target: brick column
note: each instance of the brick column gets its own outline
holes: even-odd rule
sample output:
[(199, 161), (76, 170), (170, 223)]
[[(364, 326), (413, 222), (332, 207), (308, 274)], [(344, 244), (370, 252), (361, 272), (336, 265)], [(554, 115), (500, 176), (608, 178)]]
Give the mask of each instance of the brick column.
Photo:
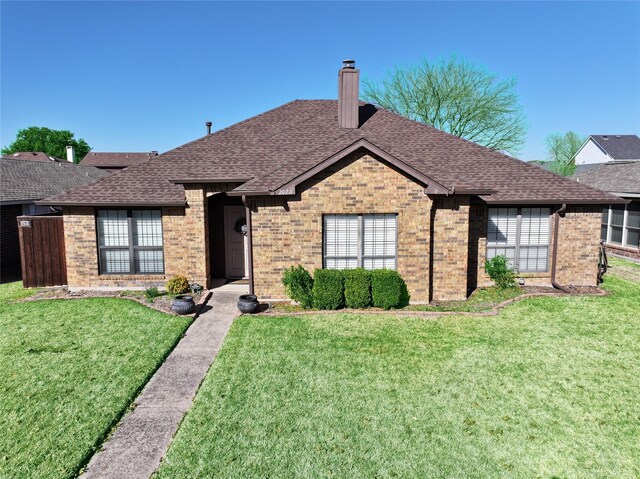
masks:
[(432, 274), (432, 300), (455, 300), (466, 299), (468, 282), (467, 274), (469, 246), (470, 205), (470, 196), (454, 196), (452, 197), (434, 197), (434, 203), (432, 233), (432, 256), (431, 260)]

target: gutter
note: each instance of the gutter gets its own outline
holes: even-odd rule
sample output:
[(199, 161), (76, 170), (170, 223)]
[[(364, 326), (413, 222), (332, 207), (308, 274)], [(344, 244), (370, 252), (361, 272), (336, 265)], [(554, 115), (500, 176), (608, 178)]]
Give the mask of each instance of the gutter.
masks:
[(561, 285), (556, 282), (556, 272), (557, 258), (559, 222), (561, 216), (564, 217), (567, 206), (565, 202), (554, 214), (553, 246), (552, 258), (551, 273), (551, 283), (553, 287), (568, 294), (571, 294), (571, 291), (566, 287)]
[(253, 257), (252, 228), (252, 213), (248, 203), (246, 195), (242, 195), (242, 201), (246, 209), (246, 218), (248, 249), (247, 253), (248, 257), (247, 259), (249, 271), (249, 294), (254, 295), (254, 280)]

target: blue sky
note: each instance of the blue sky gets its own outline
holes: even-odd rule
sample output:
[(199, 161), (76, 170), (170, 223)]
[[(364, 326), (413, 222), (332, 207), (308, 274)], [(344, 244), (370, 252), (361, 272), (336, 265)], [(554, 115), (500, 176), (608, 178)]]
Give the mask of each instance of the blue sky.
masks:
[(640, 2), (510, 2), (341, 3), (87, 2), (1, 2), (0, 140), (3, 146), (11, 142), (18, 128), (34, 125), (73, 130), (97, 151), (164, 151), (204, 135), (206, 120), (212, 120), (216, 130), (296, 98), (336, 98), (337, 70), (343, 58), (355, 58), (363, 76), (377, 81), (392, 67), (455, 53), (482, 65), (503, 77), (517, 76), (520, 95), (530, 127), (521, 159), (539, 159), (545, 156), (544, 139), (549, 133), (573, 130), (583, 134), (640, 134)]

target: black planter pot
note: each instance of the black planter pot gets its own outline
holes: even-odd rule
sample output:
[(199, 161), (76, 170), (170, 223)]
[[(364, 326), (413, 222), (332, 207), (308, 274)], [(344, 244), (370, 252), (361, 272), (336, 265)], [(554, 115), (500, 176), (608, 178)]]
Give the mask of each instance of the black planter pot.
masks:
[(174, 298), (171, 303), (172, 309), (175, 312), (182, 315), (189, 314), (193, 312), (195, 308), (195, 304), (192, 296), (188, 295), (179, 295)]
[(253, 314), (257, 312), (259, 308), (259, 303), (255, 295), (246, 294), (240, 296), (237, 304), (238, 309), (243, 313), (248, 314)]

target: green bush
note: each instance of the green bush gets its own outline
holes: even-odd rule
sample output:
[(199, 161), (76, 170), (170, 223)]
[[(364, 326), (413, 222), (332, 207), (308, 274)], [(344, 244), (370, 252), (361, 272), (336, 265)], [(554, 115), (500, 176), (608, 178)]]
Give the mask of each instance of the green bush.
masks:
[(361, 268), (349, 270), (343, 270), (344, 282), (344, 293), (345, 305), (349, 308), (360, 309), (370, 307), (372, 303), (371, 292), (371, 272)]
[(151, 288), (147, 288), (144, 292), (144, 294), (146, 298), (149, 303), (153, 303), (155, 298), (162, 295), (161, 294), (157, 287), (149, 287)]
[(317, 309), (335, 310), (344, 306), (344, 278), (341, 270), (322, 269), (317, 269), (314, 274), (313, 295), (313, 307)]
[(511, 288), (516, 286), (516, 276), (514, 270), (510, 267), (506, 256), (502, 255), (499, 255), (485, 262), (485, 268), (486, 272), (495, 283), (498, 288), (503, 289)]
[(183, 294), (189, 292), (189, 283), (186, 277), (182, 275), (176, 275), (169, 279), (166, 286), (167, 291), (171, 294)]
[(405, 282), (396, 270), (382, 269), (371, 271), (371, 281), (372, 301), (374, 306), (387, 310), (392, 308), (396, 308), (408, 304), (409, 300), (409, 294)]
[(314, 281), (310, 274), (305, 268), (300, 265), (295, 267), (293, 266), (283, 272), (282, 283), (284, 284), (287, 295), (293, 300), (299, 303), (305, 308), (311, 308), (313, 305), (313, 297), (312, 293)]

